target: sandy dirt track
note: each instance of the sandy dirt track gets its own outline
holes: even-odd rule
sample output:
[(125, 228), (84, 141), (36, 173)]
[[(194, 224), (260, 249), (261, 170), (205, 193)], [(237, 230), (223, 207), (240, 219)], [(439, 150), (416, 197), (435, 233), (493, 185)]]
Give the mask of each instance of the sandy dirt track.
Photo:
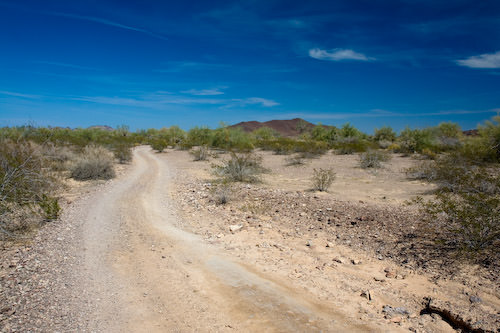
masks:
[(122, 178), (105, 191), (91, 198), (87, 204), (84, 235), (85, 253), (85, 268), (89, 283), (86, 289), (92, 290), (98, 305), (94, 307), (95, 331), (222, 331), (226, 330), (253, 331), (365, 331), (383, 329), (364, 322), (348, 319), (345, 313), (349, 305), (339, 310), (327, 303), (318, 301), (314, 296), (289, 287), (286, 283), (274, 280), (252, 270), (252, 262), (241, 263), (206, 243), (196, 235), (183, 231), (173, 208), (169, 204), (168, 191), (171, 179), (171, 171), (166, 163), (146, 147), (136, 149), (133, 167)]
[[(436, 314), (422, 314), (424, 298), (429, 297), (472, 320), (493, 327), (498, 323), (499, 298), (492, 284), (464, 285), (457, 281), (445, 280), (436, 281), (362, 248), (345, 245), (346, 230), (339, 227), (324, 228), (314, 215), (341, 211), (353, 203), (334, 200), (335, 192), (324, 196), (298, 190), (277, 189), (290, 179), (304, 188), (307, 184), (301, 182), (302, 169), (280, 169), (282, 163), (273, 156), (265, 160), (272, 163), (273, 171), (263, 183), (257, 185), (237, 184), (238, 194), (230, 204), (217, 207), (210, 199), (210, 162), (194, 163), (186, 151), (169, 150), (162, 154), (155, 153), (148, 147), (136, 147), (132, 164), (120, 169), (118, 177), (110, 181), (91, 184), (74, 184), (65, 196), (63, 215), (60, 221), (44, 226), (31, 243), (4, 252), (0, 268), (0, 332), (230, 332), (403, 332), (454, 332), (451, 326)], [(364, 175), (347, 173), (341, 178), (356, 185), (353, 193), (363, 193)], [(386, 191), (388, 199), (372, 198), (369, 189), (362, 199), (395, 203), (401, 191)], [(404, 182), (387, 171), (388, 175), (370, 176), (374, 183), (393, 178), (397, 187)], [(480, 295), (481, 302), (470, 303), (470, 295)], [(419, 192), (424, 188), (415, 183), (409, 190)], [(237, 231), (231, 232), (230, 225), (243, 226)], [(273, 175), (287, 175), (277, 183)], [(336, 161), (327, 155), (328, 165)], [(346, 170), (354, 169), (345, 160)], [(399, 169), (403, 159), (392, 168)]]

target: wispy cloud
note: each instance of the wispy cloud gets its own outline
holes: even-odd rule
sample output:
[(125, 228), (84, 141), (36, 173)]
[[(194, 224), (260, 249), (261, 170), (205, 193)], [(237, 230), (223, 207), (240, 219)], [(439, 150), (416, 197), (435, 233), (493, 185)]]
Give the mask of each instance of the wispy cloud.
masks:
[(91, 70), (98, 71), (99, 69), (92, 67), (83, 66), (74, 64), (65, 63), (49, 61), (33, 61), (33, 63), (39, 64), (43, 64), (47, 65), (63, 67), (76, 69), (83, 70)]
[(17, 97), (31, 99), (37, 99), (41, 97), (42, 96), (37, 95), (27, 94), (14, 92), (8, 91), (0, 91), (0, 95), (4, 95), (13, 97)]
[(156, 38), (165, 40), (169, 39), (167, 37), (142, 28), (132, 26), (123, 24), (103, 18), (91, 16), (80, 15), (68, 13), (58, 12), (47, 12), (47, 14), (55, 16), (64, 17), (73, 19), (93, 22), (122, 29), (143, 33)]
[(209, 63), (189, 61), (172, 61), (167, 63), (166, 64), (166, 68), (156, 69), (155, 72), (164, 73), (176, 73), (191, 70), (197, 71), (204, 70), (214, 70), (230, 68), (232, 66), (227, 64), (213, 63)]
[(226, 105), (227, 108), (240, 106), (239, 107), (250, 105), (259, 105), (265, 107), (271, 107), (279, 105), (279, 103), (273, 100), (257, 97), (249, 97), (251, 98), (239, 99), (231, 99), (232, 103)]
[(500, 109), (472, 110), (442, 110), (433, 112), (413, 113), (396, 112), (380, 109), (373, 109), (367, 112), (360, 112), (354, 113), (342, 112), (320, 113), (312, 111), (302, 111), (279, 115), (282, 117), (294, 118), (298, 117), (310, 119), (328, 119), (337, 120), (357, 118), (372, 118), (395, 117), (410, 117), (433, 116), (441, 116), (475, 114), (499, 113)]
[(320, 60), (335, 61), (349, 60), (366, 61), (375, 60), (374, 58), (368, 57), (361, 53), (356, 52), (350, 49), (341, 49), (337, 48), (330, 51), (324, 50), (318, 48), (314, 48), (309, 50), (309, 56), (316, 59)]
[(250, 105), (254, 105), (264, 107), (272, 107), (280, 104), (275, 101), (263, 98), (255, 97), (240, 99), (206, 98), (201, 97), (205, 95), (198, 95), (199, 97), (188, 97), (180, 95), (157, 93), (146, 94), (139, 96), (127, 97), (115, 96), (111, 97), (107, 96), (78, 96), (68, 97), (69, 100), (86, 102), (109, 105), (115, 105), (131, 107), (136, 107), (158, 109), (162, 109), (169, 105), (209, 105), (218, 106), (222, 108), (244, 107)]
[(221, 88), (214, 88), (212, 89), (202, 89), (200, 90), (196, 89), (192, 89), (184, 91), (181, 92), (183, 93), (198, 96), (204, 96), (221, 95), (225, 93), (219, 89)]
[(465, 59), (455, 61), (458, 65), (473, 68), (482, 68), (489, 69), (500, 68), (500, 51), (493, 53), (488, 53), (470, 57)]

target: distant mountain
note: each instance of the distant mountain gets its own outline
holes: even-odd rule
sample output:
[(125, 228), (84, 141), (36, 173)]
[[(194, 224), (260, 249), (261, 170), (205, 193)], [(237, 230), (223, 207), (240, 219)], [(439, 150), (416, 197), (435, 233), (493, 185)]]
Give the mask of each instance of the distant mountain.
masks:
[(113, 131), (115, 130), (111, 127), (106, 125), (96, 125), (88, 127), (88, 129), (99, 129), (107, 131)]
[(479, 136), (479, 130), (477, 129), (473, 129), (471, 130), (464, 130), (463, 133), (465, 136)]
[(262, 127), (267, 127), (277, 131), (280, 135), (288, 137), (296, 136), (302, 133), (298, 128), (302, 128), (302, 132), (306, 131), (316, 126), (312, 123), (311, 123), (299, 118), (288, 120), (273, 120), (265, 122), (251, 121), (243, 122), (230, 126), (230, 128), (235, 128), (239, 127), (246, 132), (251, 132)]

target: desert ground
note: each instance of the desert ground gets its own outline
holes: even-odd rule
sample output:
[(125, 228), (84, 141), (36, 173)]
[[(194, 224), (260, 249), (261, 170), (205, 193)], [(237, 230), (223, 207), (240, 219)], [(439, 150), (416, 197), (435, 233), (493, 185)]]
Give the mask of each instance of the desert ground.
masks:
[[(207, 161), (194, 162), (188, 152), (169, 149), (163, 153), (155, 153), (147, 146), (135, 148), (133, 162), (119, 170), (118, 178), (85, 185), (72, 181), (64, 196), (64, 213), (59, 221), (48, 224), (30, 241), (21, 241), (4, 249), (0, 269), (0, 332), (78, 331), (83, 332), (254, 332), (366, 331), (375, 332), (412, 332), (497, 331), (500, 326), (500, 290), (496, 272), (431, 250), (432, 233), (426, 229), (415, 206), (406, 203), (416, 196), (431, 197), (433, 185), (407, 179), (404, 170), (417, 161), (407, 157), (395, 156), (376, 172), (360, 169), (356, 155), (335, 155), (330, 153), (299, 166), (285, 166), (285, 157), (261, 151), (264, 166), (269, 170), (258, 184), (233, 184), (229, 202), (218, 206), (213, 199), (214, 178), (211, 167), (228, 156), (220, 155)], [(328, 193), (309, 190), (313, 168), (331, 168), (336, 172), (336, 179)]]

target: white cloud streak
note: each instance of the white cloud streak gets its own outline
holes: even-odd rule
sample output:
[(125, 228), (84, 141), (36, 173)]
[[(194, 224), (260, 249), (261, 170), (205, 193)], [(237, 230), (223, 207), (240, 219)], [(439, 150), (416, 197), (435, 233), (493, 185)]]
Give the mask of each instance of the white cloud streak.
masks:
[[(210, 105), (219, 106), (224, 109), (228, 108), (243, 107), (250, 105), (254, 105), (262, 107), (272, 107), (280, 104), (276, 102), (268, 99), (258, 97), (254, 97), (242, 99), (203, 98), (199, 97), (189, 97), (159, 93), (156, 93), (137, 97), (118, 97), (96, 96), (79, 96), (67, 98), (70, 100), (94, 103), (101, 104), (144, 108), (161, 109), (168, 105)], [(205, 95), (197, 95), (201, 97)]]
[(37, 95), (27, 94), (14, 92), (8, 91), (0, 91), (0, 95), (4, 95), (13, 97), (17, 97), (31, 99), (37, 99), (41, 97), (42, 96)]
[(55, 16), (64, 17), (73, 19), (93, 22), (122, 29), (127, 30), (143, 33), (161, 40), (167, 40), (168, 38), (162, 35), (152, 32), (148, 30), (136, 27), (123, 24), (106, 19), (98, 17), (90, 16), (79, 15), (67, 13), (59, 12), (48, 12), (47, 14)]
[(217, 88), (213, 88), (215, 89), (202, 89), (200, 90), (196, 89), (192, 89), (184, 91), (181, 92), (187, 94), (188, 94), (196, 96), (206, 96), (221, 95), (225, 93)]
[(309, 56), (315, 59), (321, 60), (332, 61), (354, 60), (361, 61), (370, 61), (375, 59), (367, 56), (361, 53), (356, 52), (350, 49), (341, 49), (337, 48), (330, 51), (324, 50), (318, 48), (314, 48), (309, 50)]
[(456, 60), (456, 63), (461, 66), (472, 68), (476, 68), (491, 69), (500, 68), (500, 51), (496, 51), (498, 52), (493, 53), (477, 55), (478, 56), (472, 56), (466, 59)]
[(259, 105), (265, 107), (271, 107), (279, 105), (279, 103), (273, 100), (257, 97), (249, 97), (251, 98), (239, 99), (233, 99), (230, 101), (234, 102), (227, 105), (226, 106), (227, 108), (236, 107), (240, 107), (250, 105)]

